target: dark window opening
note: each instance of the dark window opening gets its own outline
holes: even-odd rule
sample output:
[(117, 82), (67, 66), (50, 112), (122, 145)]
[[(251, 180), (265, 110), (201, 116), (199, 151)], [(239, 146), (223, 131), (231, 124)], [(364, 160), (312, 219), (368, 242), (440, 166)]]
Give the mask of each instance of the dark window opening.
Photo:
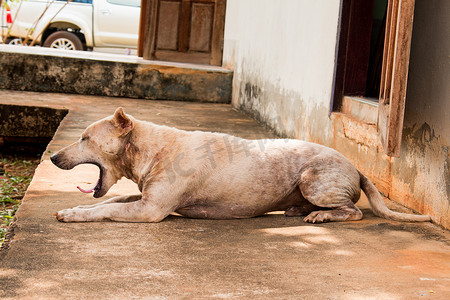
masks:
[(373, 13), (370, 52), (368, 70), (366, 90), (365, 96), (369, 98), (374, 98), (378, 99), (380, 90), (380, 86), (382, 69), (383, 53), (385, 33), (387, 5), (387, 0), (375, 0)]
[(336, 72), (335, 84), (333, 102), (333, 111), (340, 111), (343, 97), (348, 96), (363, 97), (374, 101), (378, 101), (380, 88), (383, 58), (385, 28), (387, 5), (387, 0), (342, 0), (341, 5), (340, 28), (337, 53)]

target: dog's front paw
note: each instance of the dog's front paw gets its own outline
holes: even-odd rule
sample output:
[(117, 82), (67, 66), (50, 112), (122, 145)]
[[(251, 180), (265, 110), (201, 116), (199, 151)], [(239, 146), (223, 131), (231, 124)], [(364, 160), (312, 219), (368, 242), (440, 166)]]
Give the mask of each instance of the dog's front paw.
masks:
[(73, 209), (67, 209), (59, 211), (55, 214), (58, 221), (63, 222), (83, 222), (87, 221), (82, 211)]

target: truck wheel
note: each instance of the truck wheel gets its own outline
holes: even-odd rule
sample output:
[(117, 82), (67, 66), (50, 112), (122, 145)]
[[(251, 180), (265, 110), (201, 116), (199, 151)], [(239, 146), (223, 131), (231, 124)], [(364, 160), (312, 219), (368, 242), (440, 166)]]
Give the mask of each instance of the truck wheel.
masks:
[(52, 33), (45, 41), (43, 45), (44, 47), (48, 47), (57, 49), (72, 50), (84, 50), (83, 44), (82, 43), (78, 36), (73, 33), (65, 31), (59, 31)]
[(11, 37), (6, 39), (5, 44), (14, 45), (22, 45), (22, 41), (23, 42), (21, 38), (11, 38)]

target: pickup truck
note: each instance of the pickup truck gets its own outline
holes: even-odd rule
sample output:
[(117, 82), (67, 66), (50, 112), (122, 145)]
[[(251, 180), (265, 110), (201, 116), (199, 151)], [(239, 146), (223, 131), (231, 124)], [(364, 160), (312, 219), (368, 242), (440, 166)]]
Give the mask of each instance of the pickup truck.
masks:
[(140, 11), (140, 0), (22, 0), (4, 0), (7, 4), (2, 6), (1, 29), (1, 36), (6, 37), (5, 33), (10, 32), (4, 43), (17, 44), (27, 39), (29, 43), (35, 39), (35, 43), (45, 47), (57, 48), (71, 50), (90, 50), (94, 48), (126, 48), (133, 49), (137, 48)]

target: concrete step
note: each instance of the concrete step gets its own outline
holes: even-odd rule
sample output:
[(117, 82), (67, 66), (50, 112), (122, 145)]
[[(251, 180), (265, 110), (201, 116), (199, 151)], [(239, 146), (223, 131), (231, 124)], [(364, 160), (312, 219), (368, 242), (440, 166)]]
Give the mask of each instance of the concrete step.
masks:
[(37, 47), (24, 47), (5, 45), (0, 45), (0, 88), (24, 91), (50, 92), (149, 99), (227, 103), (231, 102), (232, 71), (220, 67), (201, 65), (144, 60), (135, 56), (130, 56), (82, 51), (69, 51)]

